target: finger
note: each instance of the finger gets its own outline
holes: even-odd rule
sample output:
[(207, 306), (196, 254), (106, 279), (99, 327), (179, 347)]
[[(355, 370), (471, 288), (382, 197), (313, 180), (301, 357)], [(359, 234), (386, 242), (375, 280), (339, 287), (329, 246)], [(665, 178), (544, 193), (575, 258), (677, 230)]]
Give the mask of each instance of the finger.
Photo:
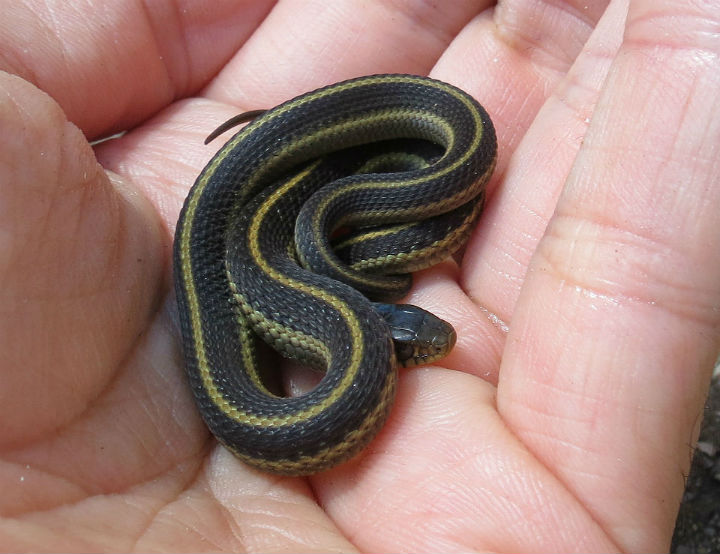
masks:
[(0, 332), (3, 386), (0, 390), (0, 418), (3, 422), (2, 446), (22, 446), (54, 431), (81, 413), (106, 385), (140, 333), (155, 305), (163, 271), (159, 227), (146, 203), (132, 193), (114, 187), (95, 159), (89, 146), (78, 128), (67, 122), (58, 106), (50, 98), (19, 78), (1, 73), (0, 118), (2, 122), (0, 201), (0, 267), (2, 272)]
[[(503, 345), (497, 338), (495, 328), (486, 322), (493, 317), (480, 306), (473, 303), (462, 288), (458, 285), (460, 271), (456, 263), (449, 261), (413, 275), (413, 288), (406, 302), (421, 306), (452, 324), (457, 334), (457, 342), (449, 355), (438, 362), (440, 366), (479, 376), (491, 383), (496, 383), (498, 367)], [(499, 325), (503, 322), (494, 321)]]
[(139, 3), (90, 1), (81, 3), (29, 1), (6, 3), (0, 23), (0, 68), (23, 77), (51, 95), (60, 105), (70, 120), (91, 137), (114, 130), (124, 130), (135, 125), (176, 98), (185, 96), (199, 89), (214, 75), (247, 38), (270, 9), (272, 2), (268, 0), (239, 2), (232, 0), (214, 1), (210, 10), (205, 3), (188, 1)]
[[(467, 246), (458, 280), (446, 283), (444, 294), (448, 300), (437, 313), (455, 324), (458, 334), (458, 343), (451, 357), (446, 360), (446, 366), (481, 376), (492, 383), (496, 382), (512, 307), (527, 266), (527, 258), (521, 266), (517, 258), (528, 248), (532, 252), (552, 211), (552, 201), (557, 197), (562, 181), (554, 185), (558, 170), (567, 172), (586, 125), (584, 119), (594, 103), (611, 58), (620, 41), (624, 13), (616, 8), (599, 21), (605, 3), (576, 3), (509, 2), (499, 5), (493, 17), (487, 12), (478, 17), (460, 33), (433, 70), (432, 75), (451, 81), (472, 92), (491, 113), (498, 135), (498, 165), (489, 187), (489, 199), (477, 230)], [(570, 97), (572, 106), (582, 110), (580, 119), (574, 110), (566, 108)], [(464, 69), (469, 63), (484, 70), (471, 72)], [(528, 168), (528, 173), (516, 177), (519, 166)], [(546, 167), (550, 170), (543, 181), (538, 178)], [(529, 128), (529, 136), (518, 146), (519, 140)], [(565, 146), (561, 156), (557, 155), (558, 145)]]
[(280, 2), (254, 34), (206, 91), (211, 98), (247, 109), (271, 107), (297, 94), (347, 78), (366, 74), (395, 72), (426, 74), (455, 35), (475, 14), (491, 5), (492, 1), (434, 3), (421, 0), (405, 0), (398, 2), (375, 0), (360, 3), (352, 0), (335, 1), (309, 0), (301, 3), (292, 1)]
[(625, 551), (657, 551), (667, 549), (690, 457), (689, 446), (701, 416), (702, 402), (718, 347), (720, 266), (716, 254), (720, 246), (718, 213), (720, 170), (716, 154), (720, 140), (720, 106), (717, 100), (720, 48), (716, 31), (720, 22), (720, 8), (713, 3), (690, 4), (676, 0), (631, 2), (623, 46), (612, 67), (591, 124), (556, 211), (534, 257), (516, 309), (501, 372), (497, 407), (518, 436), (558, 475)]
[(432, 71), (432, 76), (451, 82), (470, 93), (488, 109), (496, 128), (499, 146), (499, 159), (495, 174), (499, 176), (503, 174), (510, 156), (551, 91), (565, 76), (587, 41), (609, 2), (605, 0), (591, 3), (572, 0), (549, 2), (542, 0), (510, 0), (498, 3), (496, 9), (484, 11), (466, 26), (449, 46)]
[[(612, 3), (565, 77), (554, 84), (553, 90), (536, 116), (522, 141), (512, 153), (512, 158), (503, 177), (502, 185), (490, 199), (481, 219), (481, 223), (469, 244), (464, 257), (460, 282), (474, 304), (487, 313), (496, 331), (491, 341), (484, 348), (496, 354), (485, 358), (484, 372), (496, 382), (501, 352), (514, 308), (531, 256), (544, 232), (583, 138), (612, 60), (620, 45), (628, 3), (623, 0)], [(474, 320), (473, 326), (485, 328), (486, 316)], [(478, 308), (468, 308), (469, 315)]]

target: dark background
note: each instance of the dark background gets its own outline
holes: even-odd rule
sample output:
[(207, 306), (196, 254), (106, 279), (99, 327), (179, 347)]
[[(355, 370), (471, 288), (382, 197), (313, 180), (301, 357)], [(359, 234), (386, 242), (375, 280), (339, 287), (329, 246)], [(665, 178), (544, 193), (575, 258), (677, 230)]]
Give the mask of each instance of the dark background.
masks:
[(703, 423), (691, 470), (687, 479), (686, 489), (680, 509), (673, 538), (671, 552), (678, 554), (701, 554), (720, 553), (720, 366), (717, 365), (706, 405)]

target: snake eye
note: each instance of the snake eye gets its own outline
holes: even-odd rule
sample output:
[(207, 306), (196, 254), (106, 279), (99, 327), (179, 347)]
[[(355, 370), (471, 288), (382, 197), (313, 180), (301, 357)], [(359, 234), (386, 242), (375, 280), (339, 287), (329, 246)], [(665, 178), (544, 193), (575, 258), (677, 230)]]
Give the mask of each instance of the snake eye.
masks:
[(403, 366), (410, 365), (415, 365), (414, 363), (408, 364), (408, 362), (414, 362), (415, 349), (411, 343), (403, 342), (395, 342), (395, 351), (397, 360), (399, 364)]

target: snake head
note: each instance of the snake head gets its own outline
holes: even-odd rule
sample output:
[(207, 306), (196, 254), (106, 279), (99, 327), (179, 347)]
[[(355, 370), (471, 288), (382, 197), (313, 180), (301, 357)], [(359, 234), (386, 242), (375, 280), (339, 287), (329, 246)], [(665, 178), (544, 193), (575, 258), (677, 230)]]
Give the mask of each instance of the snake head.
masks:
[(450, 324), (424, 309), (410, 304), (387, 304), (373, 303), (374, 308), (382, 315), (389, 326), (395, 347), (396, 357), (399, 364), (404, 367), (413, 367), (432, 363), (446, 356), (451, 351), (455, 344), (457, 336), (455, 330)]

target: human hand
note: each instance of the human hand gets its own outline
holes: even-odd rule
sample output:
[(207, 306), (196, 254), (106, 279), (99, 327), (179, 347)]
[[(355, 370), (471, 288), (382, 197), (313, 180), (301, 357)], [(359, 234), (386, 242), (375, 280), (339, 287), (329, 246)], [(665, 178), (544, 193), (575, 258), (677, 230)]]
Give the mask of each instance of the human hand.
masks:
[[(658, 0), (583, 3), (522, 0), (494, 3), (424, 3), (218, 2), (191, 2), (128, 4), (15, 3), (5, 10), (0, 35), (2, 68), (21, 77), (1, 74), (0, 242), (2, 387), (0, 391), (2, 516), (0, 545), (4, 550), (517, 551), (660, 551), (668, 547), (711, 368), (718, 352), (720, 289), (718, 198), (720, 181), (718, 104), (720, 7), (707, 3)], [(396, 405), (384, 430), (358, 459), (308, 479), (281, 478), (252, 471), (215, 443), (200, 420), (185, 382), (170, 284), (171, 237), (183, 197), (214, 149), (201, 144), (210, 129), (239, 111), (271, 106), (299, 93), (349, 77), (382, 72), (428, 73), (471, 92), (489, 110), (498, 132), (499, 162), (484, 215), (459, 267), (449, 262), (419, 274), (410, 299), (453, 323), (460, 335), (454, 352), (440, 366), (402, 371)], [(124, 137), (90, 148), (86, 141), (119, 129), (131, 129)]]

